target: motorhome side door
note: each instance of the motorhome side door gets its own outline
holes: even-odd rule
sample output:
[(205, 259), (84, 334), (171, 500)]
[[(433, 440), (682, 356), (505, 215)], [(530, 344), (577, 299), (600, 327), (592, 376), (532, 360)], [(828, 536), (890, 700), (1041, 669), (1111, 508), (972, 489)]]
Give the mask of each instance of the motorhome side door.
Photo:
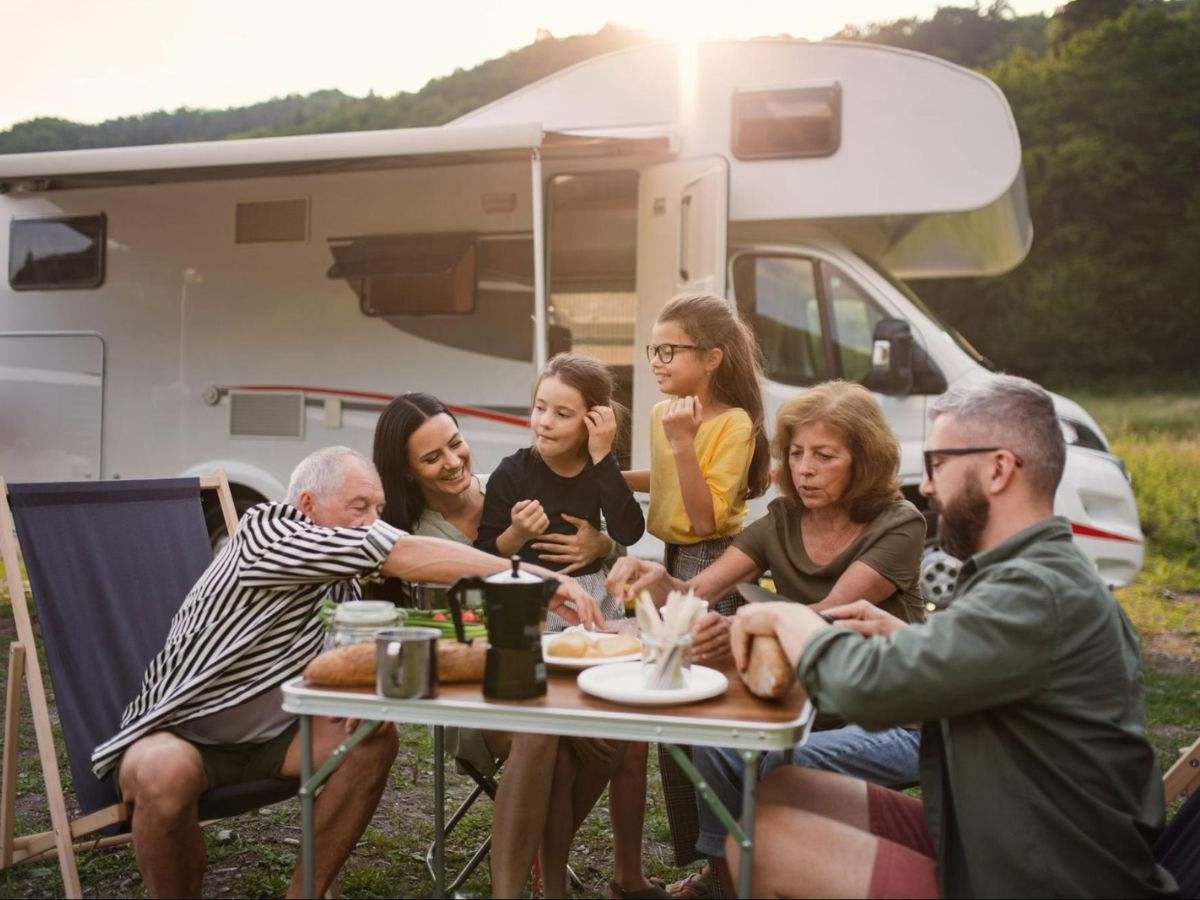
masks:
[(649, 412), (654, 403), (662, 398), (653, 381), (643, 353), (659, 310), (673, 296), (682, 292), (703, 292), (724, 296), (728, 205), (728, 162), (720, 156), (663, 163), (643, 170), (639, 184), (636, 286), (637, 308), (635, 324), (632, 433), (632, 468), (640, 469), (649, 467)]

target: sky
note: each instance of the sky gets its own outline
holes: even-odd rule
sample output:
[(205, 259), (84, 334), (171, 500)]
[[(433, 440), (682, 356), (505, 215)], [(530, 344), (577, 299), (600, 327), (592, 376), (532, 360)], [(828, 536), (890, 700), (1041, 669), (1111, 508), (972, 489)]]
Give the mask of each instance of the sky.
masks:
[[(540, 28), (558, 37), (598, 31), (606, 22), (617, 22), (665, 38), (750, 37), (785, 33), (811, 39), (826, 37), (849, 25), (931, 15), (939, 5), (970, 5), (973, 0), (815, 0), (716, 2), (700, 0), (500, 0), (338, 0), (321, 4), (291, 0), (0, 0), (7, 34), (0, 60), (0, 129), (37, 116), (54, 116), (87, 123), (162, 109), (236, 107), (280, 96), (334, 87), (355, 96), (419, 90), (429, 79), (467, 68), (533, 41)], [(1050, 12), (1064, 0), (1009, 0), (1017, 14)]]

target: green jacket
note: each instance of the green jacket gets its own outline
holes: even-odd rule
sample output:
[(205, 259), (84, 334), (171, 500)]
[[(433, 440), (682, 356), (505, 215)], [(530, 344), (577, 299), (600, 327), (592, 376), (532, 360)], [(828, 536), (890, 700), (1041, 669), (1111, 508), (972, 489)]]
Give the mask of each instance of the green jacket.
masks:
[(1151, 846), (1164, 822), (1162, 781), (1145, 734), (1139, 644), (1135, 630), (1090, 563), (1074, 545), (1068, 521), (1053, 517), (1027, 529), (963, 564), (952, 605), (925, 623), (901, 629), (889, 638), (865, 638), (841, 628), (823, 629), (806, 644), (798, 669), (816, 706), (873, 729), (922, 720), (921, 783), (926, 821), (935, 846), (942, 897), (1061, 896), (1096, 897), (1160, 896), (1176, 890), (1171, 876), (1153, 862)]

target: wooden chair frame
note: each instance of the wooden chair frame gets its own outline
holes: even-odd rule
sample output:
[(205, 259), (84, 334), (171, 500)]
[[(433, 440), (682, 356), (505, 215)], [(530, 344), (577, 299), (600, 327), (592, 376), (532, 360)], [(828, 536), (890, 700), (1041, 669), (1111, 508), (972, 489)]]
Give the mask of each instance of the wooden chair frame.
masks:
[(1172, 766), (1164, 777), (1164, 788), (1165, 802), (1169, 804), (1180, 797), (1187, 797), (1200, 790), (1200, 737), (1191, 746), (1180, 750), (1180, 757)]
[[(0, 545), (18, 638), (10, 647), (4, 727), (3, 769), (0, 778), (0, 870), (31, 859), (57, 854), (66, 898), (83, 897), (74, 851), (130, 842), (131, 835), (125, 834), (76, 842), (80, 838), (131, 818), (130, 806), (121, 802), (72, 820), (68, 818), (40, 661), (37, 652), (26, 590), (20, 574), (18, 548), (5, 480), (0, 476)], [(27, 686), (52, 831), (20, 836), (14, 835), (17, 765), (22, 681)], [(227, 478), (222, 469), (199, 479), (201, 490), (215, 490), (230, 537), (237, 530), (237, 515)]]

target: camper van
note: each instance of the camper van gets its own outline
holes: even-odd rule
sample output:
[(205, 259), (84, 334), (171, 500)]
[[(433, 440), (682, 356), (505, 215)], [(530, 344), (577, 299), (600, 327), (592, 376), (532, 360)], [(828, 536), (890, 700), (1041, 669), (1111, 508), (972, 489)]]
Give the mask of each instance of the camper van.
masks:
[[(1020, 263), (1032, 242), (1016, 125), (1000, 89), (981, 75), (928, 56), (869, 44), (763, 40), (643, 46), (584, 61), (441, 127), (0, 156), (0, 256), (8, 265), (0, 296), (0, 473), (11, 481), (184, 476), (224, 469), (240, 509), (283, 494), (291, 467), (314, 448), (341, 443), (369, 453), (377, 413), (397, 392), (427, 390), (453, 406), (482, 473), (526, 442), (533, 373), (552, 353), (571, 348), (609, 364), (633, 413), (629, 463), (647, 466), (649, 410), (658, 396), (644, 352), (658, 309), (676, 293), (700, 291), (723, 295), (751, 321), (764, 351), (766, 409), (830, 377), (861, 381), (876, 392), (901, 443), (904, 490), (917, 502), (929, 402), (949, 385), (989, 377), (990, 364), (925, 306), (903, 279), (997, 275)], [(1109, 584), (1126, 585), (1142, 566), (1143, 540), (1127, 474), (1094, 419), (1075, 402), (1055, 397), (1070, 451), (1056, 506)]]

